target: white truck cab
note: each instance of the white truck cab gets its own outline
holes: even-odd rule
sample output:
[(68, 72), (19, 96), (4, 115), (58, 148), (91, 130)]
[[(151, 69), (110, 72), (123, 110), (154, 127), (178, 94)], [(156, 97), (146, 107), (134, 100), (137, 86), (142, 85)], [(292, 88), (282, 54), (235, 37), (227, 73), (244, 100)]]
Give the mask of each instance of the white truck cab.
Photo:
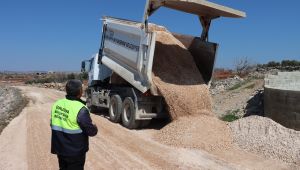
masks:
[(92, 58), (90, 60), (86, 60), (82, 61), (82, 72), (88, 72), (88, 86), (91, 86), (93, 81), (98, 81), (96, 80), (104, 81), (104, 79), (108, 77), (112, 74), (112, 70), (107, 67), (104, 65), (98, 63), (98, 54), (94, 54)]

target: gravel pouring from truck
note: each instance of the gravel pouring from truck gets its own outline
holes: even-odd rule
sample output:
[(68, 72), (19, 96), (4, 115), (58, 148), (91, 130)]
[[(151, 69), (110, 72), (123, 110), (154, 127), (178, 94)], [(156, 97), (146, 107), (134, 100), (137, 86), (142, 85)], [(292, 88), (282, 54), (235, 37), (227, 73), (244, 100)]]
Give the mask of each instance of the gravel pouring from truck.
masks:
[[(142, 22), (137, 22), (110, 17), (103, 17), (102, 38), (99, 53), (89, 60), (82, 62), (82, 71), (89, 71), (89, 77), (87, 95), (87, 103), (91, 108), (98, 107), (102, 107), (109, 108), (110, 120), (114, 122), (121, 122), (126, 127), (130, 129), (146, 126), (152, 118), (158, 118), (166, 116), (165, 106), (163, 96), (160, 95), (152, 80), (152, 75), (153, 59), (155, 50), (156, 36), (155, 30), (151, 30), (148, 23), (148, 17), (162, 6), (194, 14), (198, 16), (203, 28), (202, 33), (200, 37), (193, 37), (185, 35), (173, 35), (184, 44), (193, 57), (196, 64), (206, 83), (209, 83), (212, 75), (218, 44), (214, 43), (208, 42), (208, 33), (211, 21), (214, 19), (222, 16), (227, 17), (245, 17), (245, 13), (206, 1), (196, 0), (147, 0), (143, 20)], [(111, 81), (113, 73), (125, 80), (128, 84), (118, 84)]]

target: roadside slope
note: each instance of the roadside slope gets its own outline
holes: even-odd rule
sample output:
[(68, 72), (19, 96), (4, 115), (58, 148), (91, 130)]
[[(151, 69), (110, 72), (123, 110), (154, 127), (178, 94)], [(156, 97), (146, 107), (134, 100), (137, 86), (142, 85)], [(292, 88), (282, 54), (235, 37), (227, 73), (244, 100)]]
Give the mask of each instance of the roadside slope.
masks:
[(25, 106), (26, 106), (27, 102), (26, 98), (24, 97), (19, 89), (5, 85), (0, 84), (0, 135), (2, 131), (9, 123), (9, 122), (19, 114)]

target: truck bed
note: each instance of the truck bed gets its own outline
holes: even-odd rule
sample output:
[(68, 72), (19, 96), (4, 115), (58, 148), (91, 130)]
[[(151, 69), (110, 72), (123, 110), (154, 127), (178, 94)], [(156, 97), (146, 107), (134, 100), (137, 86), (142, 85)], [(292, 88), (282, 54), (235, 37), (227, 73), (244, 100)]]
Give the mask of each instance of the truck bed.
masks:
[[(142, 29), (140, 24), (136, 22), (107, 17), (105, 17), (104, 22), (106, 26), (106, 30), (104, 32), (105, 36), (102, 41), (104, 41), (103, 52), (101, 59), (101, 62), (133, 86), (143, 93), (150, 89), (153, 95), (159, 95), (152, 80), (152, 71), (156, 42), (156, 30), (161, 31), (168, 31), (163, 27), (152, 24), (149, 32), (145, 33)], [(200, 38), (184, 35), (174, 34), (175, 37), (186, 45), (186, 49), (193, 55), (195, 62), (206, 83), (210, 81), (214, 64), (218, 44), (201, 41)], [(184, 43), (188, 39), (189, 43)]]

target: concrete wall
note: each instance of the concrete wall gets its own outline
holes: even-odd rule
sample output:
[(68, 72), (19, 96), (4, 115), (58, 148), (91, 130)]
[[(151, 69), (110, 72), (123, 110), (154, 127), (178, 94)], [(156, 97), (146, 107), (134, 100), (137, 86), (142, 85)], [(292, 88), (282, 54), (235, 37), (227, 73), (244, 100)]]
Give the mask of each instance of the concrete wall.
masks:
[(264, 100), (264, 111), (266, 116), (283, 125), (283, 126), (297, 130), (300, 130), (300, 72), (296, 72), (292, 73), (280, 73), (276, 76), (272, 75), (266, 77), (265, 81)]

